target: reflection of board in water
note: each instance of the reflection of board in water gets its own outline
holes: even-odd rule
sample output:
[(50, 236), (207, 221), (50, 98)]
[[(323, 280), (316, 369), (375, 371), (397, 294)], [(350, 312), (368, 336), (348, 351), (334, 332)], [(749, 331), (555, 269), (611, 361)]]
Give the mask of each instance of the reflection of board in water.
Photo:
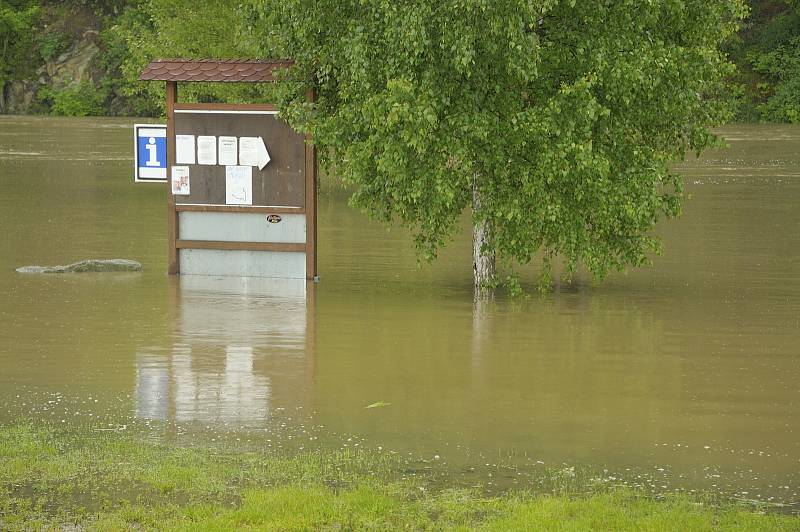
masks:
[[(233, 422), (257, 427), (267, 421), (275, 404), (273, 397), (288, 392), (295, 403), (297, 390), (302, 390), (307, 369), (306, 350), (307, 326), (306, 284), (304, 280), (213, 278), (189, 276), (181, 278), (177, 302), (178, 325), (171, 352), (141, 351), (137, 354), (137, 416), (151, 419), (172, 419), (179, 422), (197, 421), (219, 423)], [(282, 371), (275, 373), (268, 369), (276, 363)], [(286, 366), (296, 368), (286, 374)]]

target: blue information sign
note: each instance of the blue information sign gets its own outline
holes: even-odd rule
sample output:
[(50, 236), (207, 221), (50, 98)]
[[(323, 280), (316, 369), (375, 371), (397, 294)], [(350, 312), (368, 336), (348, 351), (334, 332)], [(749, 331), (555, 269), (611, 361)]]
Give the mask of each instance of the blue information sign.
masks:
[(135, 182), (150, 181), (167, 181), (167, 148), (166, 125), (134, 124)]

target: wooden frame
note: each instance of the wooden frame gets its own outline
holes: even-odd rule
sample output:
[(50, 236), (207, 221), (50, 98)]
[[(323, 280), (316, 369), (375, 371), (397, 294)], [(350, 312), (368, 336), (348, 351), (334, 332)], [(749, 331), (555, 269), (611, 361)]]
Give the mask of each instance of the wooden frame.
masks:
[(176, 204), (176, 210), (179, 212), (241, 212), (261, 214), (306, 214), (306, 209), (301, 207), (272, 206), (223, 205), (191, 204)]
[(276, 112), (278, 111), (274, 105), (268, 104), (238, 104), (216, 103), (176, 103), (173, 110), (180, 111), (200, 111), (204, 110), (226, 112), (238, 111), (251, 112), (255, 111)]
[[(168, 274), (175, 275), (180, 273), (180, 260), (179, 249), (208, 249), (289, 252), (306, 252), (306, 279), (317, 280), (317, 252), (316, 248), (317, 236), (317, 164), (316, 149), (312, 144), (311, 134), (305, 134), (305, 155), (304, 159), (305, 175), (305, 208), (258, 206), (215, 205), (205, 204), (178, 204), (172, 192), (171, 179), (171, 169), (175, 162), (176, 154), (175, 141), (175, 114), (184, 111), (202, 111), (226, 113), (237, 112), (249, 113), (259, 112), (272, 113), (277, 112), (276, 106), (269, 104), (233, 104), (179, 103), (177, 81), (166, 81), (167, 139), (168, 238)], [(249, 242), (197, 241), (179, 239), (179, 212), (226, 212), (272, 214), (304, 214), (306, 218), (306, 244)], [(316, 96), (311, 89), (306, 96), (309, 102), (313, 102)]]
[(189, 240), (176, 240), (176, 247), (179, 249), (208, 249), (231, 250), (266, 251), (289, 252), (302, 252), (306, 251), (306, 244), (302, 243), (285, 243), (263, 242), (212, 241)]

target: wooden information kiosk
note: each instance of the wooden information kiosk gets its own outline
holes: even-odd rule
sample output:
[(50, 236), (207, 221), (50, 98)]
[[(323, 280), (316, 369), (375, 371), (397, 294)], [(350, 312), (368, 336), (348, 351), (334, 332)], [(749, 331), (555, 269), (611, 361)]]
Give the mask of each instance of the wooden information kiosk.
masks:
[(263, 104), (178, 103), (178, 82), (258, 83), (275, 81), (274, 72), (291, 67), (292, 61), (212, 60), (181, 60), (154, 60), (140, 75), (140, 81), (166, 81), (169, 274), (317, 279), (316, 252), (316, 153), (309, 136), (297, 133), (277, 117), (275, 106)]

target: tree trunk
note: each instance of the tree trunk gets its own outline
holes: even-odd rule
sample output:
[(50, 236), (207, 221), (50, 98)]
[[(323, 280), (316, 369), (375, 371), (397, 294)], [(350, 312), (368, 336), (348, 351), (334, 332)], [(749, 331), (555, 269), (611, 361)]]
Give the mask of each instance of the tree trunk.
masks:
[[(494, 279), (495, 275), (496, 262), (494, 253), (487, 250), (487, 245), (491, 236), (490, 225), (488, 221), (477, 222), (473, 220), (473, 267), (474, 285), (476, 294), (490, 292), (488, 285)], [(478, 189), (476, 176), (473, 181), (473, 200), (472, 204), (473, 216), (480, 211), (481, 207), (480, 193)]]

